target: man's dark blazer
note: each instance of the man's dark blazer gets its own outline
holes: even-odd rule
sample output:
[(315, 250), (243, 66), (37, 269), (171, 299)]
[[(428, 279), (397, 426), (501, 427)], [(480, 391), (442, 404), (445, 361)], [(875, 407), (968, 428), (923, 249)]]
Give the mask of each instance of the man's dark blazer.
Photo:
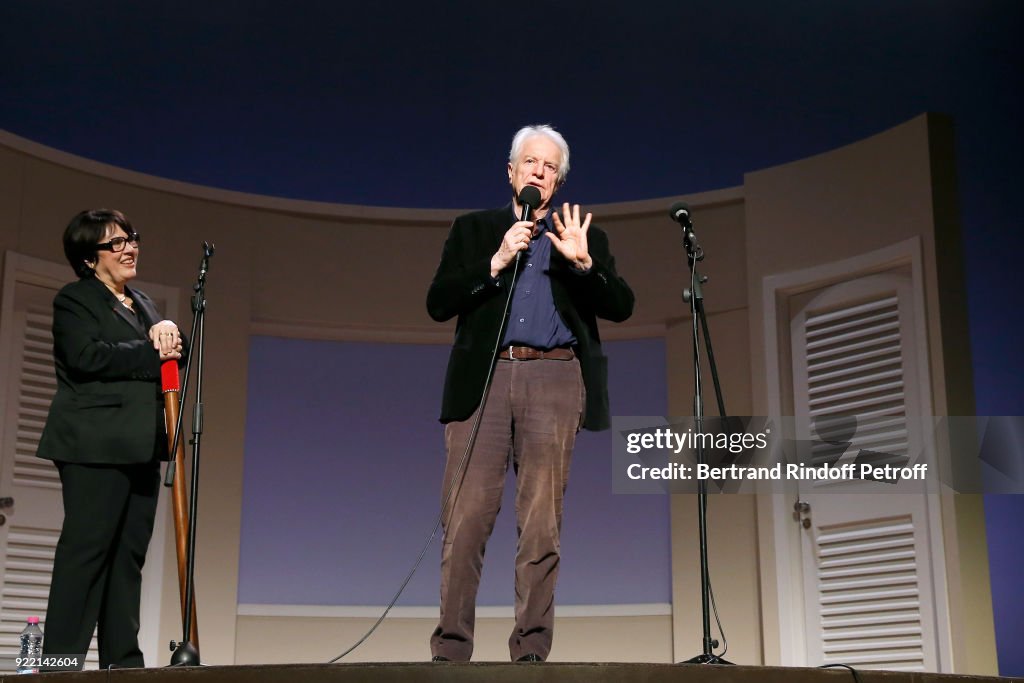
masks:
[[(447, 369), (440, 419), (442, 423), (467, 419), (479, 405), (512, 279), (512, 268), (508, 267), (499, 274), (497, 283), (490, 277), (490, 259), (498, 249), (505, 233), (516, 220), (510, 205), (499, 209), (480, 211), (460, 216), (455, 220), (443, 249), (441, 260), (427, 295), (427, 309), (432, 319), (442, 322), (458, 315), (455, 338)], [(591, 224), (588, 233), (588, 244), (593, 266), (586, 274), (572, 272), (572, 266), (552, 247), (549, 271), (555, 307), (577, 339), (576, 350), (587, 394), (584, 428), (591, 430), (606, 429), (610, 423), (607, 389), (607, 360), (602, 351), (596, 317), (618, 322), (627, 319), (632, 313), (634, 297), (630, 288), (617, 273), (605, 233)]]
[(106, 286), (93, 276), (65, 285), (55, 297), (53, 328), (55, 364), (58, 386), (37, 452), (39, 458), (76, 463), (121, 465), (147, 463), (155, 457), (166, 459), (167, 447), (162, 417), (159, 354), (148, 337), (149, 328), (162, 319), (150, 298), (137, 289), (125, 288), (139, 314), (138, 318), (120, 303)]

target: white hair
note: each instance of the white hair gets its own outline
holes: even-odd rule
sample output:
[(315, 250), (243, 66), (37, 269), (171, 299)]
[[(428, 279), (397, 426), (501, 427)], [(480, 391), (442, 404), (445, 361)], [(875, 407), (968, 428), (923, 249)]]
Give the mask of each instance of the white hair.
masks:
[(509, 153), (509, 162), (515, 164), (521, 153), (526, 140), (535, 136), (545, 136), (557, 145), (561, 153), (561, 160), (559, 165), (557, 181), (559, 185), (563, 183), (570, 167), (569, 160), (570, 156), (568, 144), (560, 133), (548, 124), (523, 126), (514, 136)]

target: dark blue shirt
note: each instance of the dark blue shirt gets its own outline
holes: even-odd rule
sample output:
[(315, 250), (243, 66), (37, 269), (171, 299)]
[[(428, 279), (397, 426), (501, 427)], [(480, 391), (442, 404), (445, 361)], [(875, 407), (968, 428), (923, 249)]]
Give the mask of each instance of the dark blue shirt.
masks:
[[(549, 230), (549, 214), (546, 218), (535, 221), (537, 234), (532, 238), (529, 247), (522, 252), (520, 268), (513, 295), (508, 324), (503, 341), (503, 348), (512, 345), (523, 345), (545, 350), (576, 344), (576, 338), (561, 318), (554, 303), (549, 272), (552, 246), (550, 239), (542, 234)], [(519, 221), (513, 211), (513, 221)]]

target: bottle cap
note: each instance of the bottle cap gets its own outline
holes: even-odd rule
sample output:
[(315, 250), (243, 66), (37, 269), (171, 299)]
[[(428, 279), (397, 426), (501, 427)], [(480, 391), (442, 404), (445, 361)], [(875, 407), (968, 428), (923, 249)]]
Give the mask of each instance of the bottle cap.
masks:
[(27, 623), (32, 624), (38, 624), (40, 620), (38, 616), (31, 616), (27, 618)]

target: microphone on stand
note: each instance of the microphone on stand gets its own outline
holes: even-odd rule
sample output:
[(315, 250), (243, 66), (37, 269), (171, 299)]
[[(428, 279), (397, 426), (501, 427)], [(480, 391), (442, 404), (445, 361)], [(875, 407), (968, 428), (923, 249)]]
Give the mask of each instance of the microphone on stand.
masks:
[(673, 203), (669, 210), (669, 217), (680, 223), (685, 228), (692, 228), (692, 224), (690, 218), (690, 213), (688, 204), (682, 201), (678, 201)]
[(677, 222), (682, 226), (684, 235), (684, 244), (689, 255), (697, 261), (703, 260), (704, 255), (693, 229), (693, 225), (690, 216), (690, 210), (688, 204), (682, 201), (677, 201), (670, 206), (669, 213), (669, 217), (673, 220)]

